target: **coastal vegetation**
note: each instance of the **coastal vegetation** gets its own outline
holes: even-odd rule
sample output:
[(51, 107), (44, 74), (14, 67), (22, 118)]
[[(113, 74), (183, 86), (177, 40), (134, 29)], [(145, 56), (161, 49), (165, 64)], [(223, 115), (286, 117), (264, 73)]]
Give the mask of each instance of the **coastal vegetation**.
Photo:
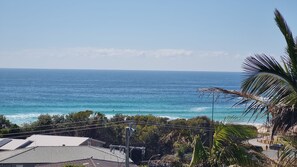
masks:
[(215, 132), (213, 136), (213, 141), (211, 147), (205, 147), (199, 136), (196, 136), (194, 142), (194, 148), (191, 162), (189, 167), (200, 166), (227, 166), (231, 165), (248, 166), (266, 166), (268, 162), (264, 156), (255, 150), (251, 148), (251, 146), (245, 142), (243, 142), (247, 140), (256, 136), (256, 132), (244, 126), (232, 125), (227, 125), (220, 123), (216, 125)]
[[(190, 164), (193, 150), (193, 144), (196, 136), (198, 135), (200, 140), (204, 147), (210, 148), (209, 135), (214, 136), (215, 146), (221, 145), (220, 141), (226, 131), (226, 128), (230, 127), (231, 131), (237, 129), (248, 134), (247, 136), (242, 135), (235, 137), (236, 135), (229, 136), (228, 140), (232, 138), (232, 142), (237, 141), (236, 144), (246, 139), (246, 137), (255, 137), (257, 132), (255, 127), (246, 125), (223, 125), (217, 122), (213, 125), (208, 117), (199, 117), (188, 119), (179, 119), (169, 120), (168, 118), (158, 117), (150, 115), (142, 115), (130, 116), (118, 114), (108, 119), (104, 114), (87, 110), (75, 113), (71, 113), (66, 115), (40, 115), (35, 122), (19, 125), (11, 124), (4, 116), (0, 117), (7, 122), (8, 126), (1, 129), (0, 137), (10, 138), (25, 138), (33, 134), (47, 134), (56, 135), (79, 136), (84, 136), (99, 140), (106, 142), (105, 147), (109, 147), (110, 144), (123, 145), (125, 144), (125, 129), (130, 123), (136, 130), (130, 140), (132, 146), (137, 146), (146, 147), (144, 156), (139, 150), (132, 151), (131, 157), (135, 163), (139, 164), (143, 161), (147, 161), (152, 155), (160, 154), (162, 158), (156, 163), (161, 164), (170, 163), (180, 167), (184, 164)], [(214, 147), (214, 150), (219, 147)]]

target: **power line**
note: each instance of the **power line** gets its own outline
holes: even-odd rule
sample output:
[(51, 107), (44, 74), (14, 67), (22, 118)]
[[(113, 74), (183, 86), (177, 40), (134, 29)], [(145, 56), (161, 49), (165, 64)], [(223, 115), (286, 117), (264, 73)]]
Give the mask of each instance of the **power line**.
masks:
[(189, 126), (183, 125), (167, 124), (154, 123), (150, 122), (139, 122), (134, 124), (146, 125), (153, 126), (165, 127), (179, 129), (197, 130), (203, 129), (204, 130), (211, 130), (215, 129), (213, 127), (199, 126)]
[[(82, 123), (93, 122), (99, 121), (103, 121), (106, 119), (102, 119), (96, 120), (95, 119), (93, 120), (79, 121), (72, 122), (70, 121), (71, 122), (56, 123), (47, 125), (43, 125), (33, 126), (35, 128), (44, 127), (48, 127), (61, 125), (74, 124)], [(20, 127), (16, 128), (8, 128), (11, 130), (16, 130), (24, 128), (25, 127)]]
[[(109, 125), (105, 126), (107, 125), (101, 126), (99, 128), (99, 126), (87, 128), (74, 129), (70, 130), (57, 131), (44, 133), (38, 133), (41, 134), (45, 135), (56, 134), (68, 132), (82, 131), (95, 129), (99, 129), (111, 127), (121, 126), (120, 124), (116, 124), (114, 125)], [(13, 138), (16, 138), (27, 137), (31, 135), (29, 134), (25, 135), (20, 135)]]
[[(19, 138), (23, 136), (27, 136), (32, 134), (33, 133), (45, 134), (52, 133), (63, 133), (64, 131), (61, 130), (67, 130), (65, 132), (78, 131), (78, 129), (82, 130), (84, 129), (97, 128), (92, 126), (103, 126), (107, 128), (109, 124), (119, 124), (117, 123), (127, 124), (133, 122), (133, 124), (138, 125), (142, 125), (155, 126), (167, 128), (180, 129), (195, 130), (199, 130), (210, 131), (214, 129), (215, 128), (210, 127), (198, 126), (188, 126), (184, 125), (168, 124), (163, 124), (152, 122), (144, 122), (146, 121), (136, 122), (136, 123), (131, 120), (127, 120), (129, 121), (118, 121), (107, 123), (84, 125), (68, 127), (58, 128), (54, 128), (43, 130), (39, 130), (23, 132), (13, 133), (3, 134), (3, 137), (10, 136), (14, 136)], [(77, 128), (73, 130), (70, 130), (74, 128)]]
[[(36, 126), (32, 125), (31, 124), (32, 128), (50, 127), (62, 125), (73, 124), (85, 123), (92, 122), (90, 123), (100, 121), (105, 121), (105, 119), (95, 119), (93, 120), (77, 121), (73, 122), (69, 122), (57, 123), (46, 125), (40, 125)], [(126, 122), (142, 122), (153, 123), (155, 122), (142, 121), (130, 120), (126, 120)], [(181, 126), (185, 126), (187, 125), (182, 125), (170, 124), (168, 121), (167, 124), (163, 123), (164, 124), (160, 123), (157, 124), (163, 125), (170, 125)], [(20, 127), (16, 128), (9, 128), (9, 130), (16, 130), (25, 129), (25, 127)], [(200, 125), (199, 125), (199, 127), (205, 127)], [(29, 132), (31, 131), (26, 131)], [(113, 122), (112, 120), (111, 122)], [(117, 122), (116, 120), (115, 122)]]
[(37, 130), (33, 131), (21, 132), (13, 133), (3, 134), (3, 137), (8, 136), (17, 135), (24, 134), (28, 134), (42, 132), (46, 133), (48, 131), (63, 130), (75, 128), (86, 128), (98, 125), (105, 125), (119, 123), (124, 123), (127, 121), (117, 121), (115, 122), (106, 123), (102, 124), (103, 123), (99, 124), (94, 124), (86, 125), (74, 126), (70, 127), (56, 128), (49, 129), (43, 130)]

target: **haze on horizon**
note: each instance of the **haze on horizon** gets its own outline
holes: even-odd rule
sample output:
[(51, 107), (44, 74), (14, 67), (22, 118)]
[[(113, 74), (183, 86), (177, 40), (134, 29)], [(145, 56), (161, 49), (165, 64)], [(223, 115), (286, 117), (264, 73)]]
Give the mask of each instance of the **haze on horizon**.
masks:
[(292, 0), (284, 1), (271, 0), (261, 1), (254, 0), (248, 1), (241, 0), (237, 1), (200, 1), (192, 0), (186, 1), (168, 0), (160, 1), (156, 0), (144, 1), (129, 0), (125, 1), (68, 0), (62, 1), (58, 0), (42, 1), (34, 0), (20, 1), (0, 0), (0, 68), (34, 68), (57, 69), (102, 69), (135, 70), (206, 71), (241, 71), (241, 66), (245, 58), (256, 53), (264, 53), (278, 58), (285, 53), (285, 42), (275, 23), (273, 14), (275, 7), (282, 13), (294, 35), (297, 31), (296, 11), (297, 1)]

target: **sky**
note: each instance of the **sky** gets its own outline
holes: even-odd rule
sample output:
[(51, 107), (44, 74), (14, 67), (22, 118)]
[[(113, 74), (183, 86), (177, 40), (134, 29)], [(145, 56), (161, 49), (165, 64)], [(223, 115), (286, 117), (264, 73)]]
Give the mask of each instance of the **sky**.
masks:
[(297, 36), (297, 8), (297, 0), (248, 0), (223, 0), (219, 1), (211, 0), (145, 0), (104, 0), (42, 0), (0, 0), (0, 68), (31, 68), (54, 69), (105, 69), (128, 70), (159, 70), (182, 71), (242, 71), (241, 67), (245, 58), (252, 55), (264, 53), (277, 58), (285, 54), (285, 41), (274, 21), (274, 10), (277, 8), (285, 18), (294, 36)]

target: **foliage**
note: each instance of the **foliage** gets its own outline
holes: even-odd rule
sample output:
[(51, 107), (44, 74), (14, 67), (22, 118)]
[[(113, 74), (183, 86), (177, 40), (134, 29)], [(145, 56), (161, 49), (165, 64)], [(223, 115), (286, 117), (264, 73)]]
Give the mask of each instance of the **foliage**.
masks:
[(82, 111), (75, 113), (71, 113), (67, 115), (66, 116), (66, 120), (69, 120), (71, 122), (75, 122), (88, 121), (90, 116), (93, 114), (93, 111), (87, 110), (86, 111)]
[(194, 167), (196, 165), (201, 164), (205, 164), (207, 162), (207, 158), (208, 158), (207, 152), (203, 145), (199, 136), (196, 136), (194, 142), (194, 148), (192, 156), (192, 161), (191, 159), (190, 167)]
[[(132, 127), (136, 130), (130, 139), (131, 145), (136, 146), (146, 147), (146, 152), (144, 158), (139, 150), (133, 150), (131, 157), (135, 162), (139, 162), (143, 160), (148, 160), (153, 155), (160, 154), (164, 157), (160, 162), (160, 166), (167, 163), (179, 166), (190, 163), (190, 156), (193, 151), (192, 145), (195, 136), (199, 136), (195, 143), (199, 144), (203, 143), (205, 147), (209, 146), (209, 142), (208, 138), (211, 133), (210, 128), (212, 128), (211, 121), (206, 117), (199, 117), (188, 119), (180, 119), (170, 120), (167, 118), (156, 117), (151, 115), (143, 115), (129, 116), (118, 114), (109, 119), (106, 118), (104, 114), (98, 112), (88, 111), (81, 111), (76, 113), (72, 113), (65, 115), (40, 115), (37, 120), (31, 123), (24, 124), (19, 128), (20, 132), (26, 132), (25, 135), (21, 133), (20, 137), (24, 138), (31, 135), (40, 133), (43, 134), (62, 135), (73, 136), (84, 136), (99, 140), (106, 142), (105, 148), (112, 144), (125, 145), (125, 128), (129, 123), (133, 122)], [(236, 125), (232, 125), (236, 129), (240, 129), (243, 133), (255, 134), (256, 129), (250, 126)], [(246, 139), (246, 136), (237, 135), (234, 139), (239, 142)], [(9, 128), (5, 137), (19, 137), (17, 134), (8, 135)], [(207, 155), (209, 155), (209, 150), (207, 150)], [(9, 122), (6, 118), (5, 122)], [(191, 129), (187, 127), (195, 127)], [(230, 137), (233, 139), (232, 134)]]
[(281, 138), (281, 142), (284, 146), (281, 150), (280, 156), (278, 161), (278, 165), (281, 166), (291, 167), (296, 166), (297, 162), (297, 136), (284, 136)]
[[(272, 121), (273, 121), (273, 131), (279, 130), (286, 131), (290, 128), (297, 124), (297, 111), (296, 107), (297, 101), (297, 46), (294, 40), (292, 33), (288, 27), (286, 22), (278, 10), (275, 10), (275, 20), (286, 41), (287, 45), (286, 50), (287, 55), (282, 57), (282, 62), (283, 66), (277, 61), (272, 57), (265, 55), (257, 55), (250, 57), (246, 59), (243, 67), (246, 73), (247, 77), (242, 83), (242, 92), (254, 95), (260, 97), (265, 97), (269, 106), (273, 107), (273, 111), (275, 116)], [(254, 111), (258, 109), (258, 103), (254, 101), (250, 104), (250, 109), (254, 108)], [(264, 111), (263, 107), (260, 111)]]
[[(270, 113), (272, 116), (272, 135), (276, 132), (285, 132), (297, 125), (297, 107), (296, 109), (297, 101), (297, 39), (295, 41), (291, 32), (286, 22), (281, 14), (278, 10), (275, 10), (275, 20), (277, 25), (284, 37), (287, 45), (286, 50), (286, 55), (281, 58), (283, 62), (279, 62), (274, 58), (265, 54), (248, 57), (245, 61), (243, 67), (245, 71), (246, 77), (243, 81), (241, 87), (241, 91), (231, 91), (218, 88), (211, 88), (210, 91), (222, 92), (237, 97), (242, 97), (242, 100), (235, 105), (247, 104), (248, 106), (245, 113), (252, 113), (256, 120), (260, 114), (266, 114)], [(296, 163), (296, 142), (292, 142), (295, 140), (288, 140), (288, 138), (284, 139), (285, 146), (283, 150), (278, 164), (286, 166)]]
[(20, 131), (19, 126), (10, 122), (5, 116), (1, 115), (0, 116), (0, 138), (3, 134), (16, 133)]
[[(132, 126), (136, 131), (130, 139), (131, 145), (136, 146), (146, 147), (146, 152), (144, 157), (136, 150), (132, 150), (132, 158), (136, 161), (148, 160), (151, 156), (156, 154), (167, 155), (174, 155), (181, 162), (188, 162), (188, 159), (184, 159), (184, 155), (192, 153), (191, 143), (194, 141), (193, 136), (199, 135), (202, 141), (206, 142), (208, 134), (208, 131), (202, 130), (210, 127), (210, 120), (206, 117), (199, 117), (186, 120), (186, 119), (169, 120), (168, 118), (158, 117), (150, 115), (142, 115), (130, 116), (118, 114), (109, 119), (107, 119), (103, 113), (88, 111), (82, 111), (65, 115), (40, 115), (35, 122), (23, 124), (19, 129), (23, 133), (19, 135), (15, 134), (8, 134), (12, 131), (8, 127), (5, 132), (0, 133), (6, 137), (19, 138), (25, 138), (33, 134), (47, 134), (56, 135), (79, 136), (84, 136), (99, 140), (106, 142), (105, 147), (109, 147), (110, 144), (125, 145), (125, 128), (130, 122), (134, 122)], [(8, 124), (10, 122), (4, 117), (0, 117)], [(183, 127), (198, 127), (196, 128), (188, 129)], [(13, 126), (9, 124), (9, 127)], [(172, 158), (167, 159), (171, 160)]]
[(243, 141), (249, 138), (253, 137), (254, 133), (251, 129), (243, 126), (237, 125), (231, 125), (217, 124), (215, 130), (213, 137), (213, 145), (209, 148), (205, 148), (200, 140), (199, 136), (196, 137), (194, 143), (195, 145), (192, 157), (192, 160), (189, 167), (198, 166), (220, 166), (229, 165), (250, 166), (262, 166), (261, 162), (265, 160), (250, 151), (249, 147), (244, 144), (243, 145)]
[(285, 56), (281, 57), (282, 62), (278, 62), (274, 57), (263, 54), (259, 54), (246, 58), (243, 66), (246, 78), (242, 82), (241, 87), (241, 91), (231, 91), (220, 88), (210, 88), (208, 91), (222, 92), (237, 97), (243, 97), (236, 105), (240, 105), (244, 104), (248, 106), (245, 113), (252, 113), (256, 120), (259, 115), (269, 113), (273, 116), (272, 121), (273, 128), (272, 130), (273, 134), (277, 131), (283, 131), (285, 132), (297, 124), (297, 47), (297, 39), (295, 42), (291, 31), (286, 22), (278, 10), (275, 10), (275, 20), (280, 30), (284, 37), (287, 44)]

